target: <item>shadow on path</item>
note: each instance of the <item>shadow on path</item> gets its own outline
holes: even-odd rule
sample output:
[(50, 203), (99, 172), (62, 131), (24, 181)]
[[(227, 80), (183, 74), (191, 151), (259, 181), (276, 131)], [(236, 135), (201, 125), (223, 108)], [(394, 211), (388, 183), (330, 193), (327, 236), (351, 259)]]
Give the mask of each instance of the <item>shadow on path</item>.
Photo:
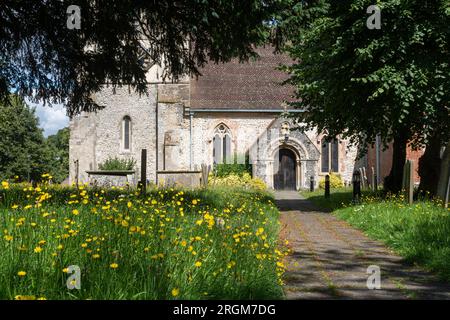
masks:
[[(306, 199), (302, 199), (297, 191), (278, 191), (275, 195), (277, 205), (282, 213), (281, 218), (282, 228), (281, 237), (289, 241), (292, 252), (286, 262), (287, 268), (285, 276), (285, 294), (287, 299), (450, 299), (450, 286), (437, 280), (435, 276), (407, 263), (400, 257), (392, 252), (380, 242), (372, 240), (356, 229), (325, 211), (319, 209)], [(371, 290), (367, 288), (368, 267), (374, 265), (380, 267), (381, 289)]]

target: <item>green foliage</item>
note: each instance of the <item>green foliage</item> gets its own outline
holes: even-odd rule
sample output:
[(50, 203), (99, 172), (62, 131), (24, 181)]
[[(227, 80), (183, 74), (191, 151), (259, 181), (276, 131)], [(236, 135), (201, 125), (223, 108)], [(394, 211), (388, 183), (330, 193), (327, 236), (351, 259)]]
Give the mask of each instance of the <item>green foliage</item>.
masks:
[[(198, 67), (208, 61), (221, 62), (236, 58), (244, 60), (254, 56), (253, 48), (267, 38), (271, 18), (281, 0), (214, 1), (210, 0), (194, 1), (131, 1), (115, 0), (103, 1), (79, 0), (75, 3), (81, 8), (81, 28), (77, 30), (68, 30), (66, 11), (71, 1), (26, 0), (28, 1), (2, 1), (2, 22), (0, 26), (0, 42), (2, 46), (0, 53), (0, 98), (7, 98), (9, 88), (14, 87), (21, 95), (51, 103), (58, 102), (65, 103), (70, 116), (85, 111), (91, 111), (100, 107), (91, 97), (105, 82), (117, 85), (129, 85), (140, 93), (147, 93), (146, 64), (156, 64), (164, 66), (163, 79), (170, 75), (173, 81), (185, 74), (199, 75)], [(144, 42), (148, 47), (142, 48)]]
[(69, 139), (70, 135), (69, 128), (64, 128), (60, 130), (54, 135), (47, 136), (46, 143), (48, 148), (51, 156), (50, 163), (50, 168), (48, 173), (53, 177), (53, 182), (60, 183), (64, 180), (69, 176)]
[(115, 158), (109, 158), (102, 163), (101, 162), (98, 166), (99, 170), (134, 170), (136, 164), (136, 160), (132, 158), (130, 159), (120, 159), (117, 157), (113, 157)]
[(341, 134), (364, 147), (374, 143), (376, 135), (380, 134), (383, 142), (387, 144), (399, 135), (403, 136), (415, 146), (426, 145), (430, 136), (438, 135), (446, 142), (450, 135), (449, 91), (450, 85), (449, 17), (447, 0), (433, 1), (403, 1), (391, 0), (377, 2), (381, 9), (381, 30), (368, 30), (366, 8), (375, 2), (370, 0), (318, 0), (314, 1), (291, 1), (292, 5), (280, 19), (280, 27), (286, 42), (286, 50), (297, 62), (285, 68), (291, 75), (289, 82), (295, 86), (298, 100), (294, 105), (307, 111), (293, 115), (305, 124), (304, 129), (318, 127), (319, 131), (327, 131), (330, 136), (336, 136)]
[[(334, 188), (340, 188), (344, 186), (344, 184), (340, 175), (340, 174), (335, 173), (331, 173), (329, 174), (330, 178), (330, 188), (336, 189)], [(322, 177), (319, 181), (319, 188), (324, 189), (325, 189), (325, 177)]]
[(218, 177), (225, 177), (230, 175), (234, 175), (242, 177), (245, 173), (252, 175), (252, 164), (250, 164), (248, 156), (243, 156), (240, 158), (245, 159), (244, 163), (236, 163), (237, 158), (229, 162), (233, 162), (234, 163), (229, 163), (217, 164), (216, 166), (216, 170), (214, 174)]
[(338, 217), (347, 221), (352, 225), (362, 230), (371, 237), (384, 241), (389, 246), (411, 262), (421, 264), (430, 269), (437, 272), (446, 280), (450, 282), (450, 217), (447, 210), (443, 208), (441, 203), (421, 202), (406, 206), (403, 199), (389, 199), (385, 201), (368, 203), (359, 206), (351, 207), (339, 210), (335, 213)]
[(41, 129), (38, 128), (38, 120), (33, 109), (29, 108), (22, 100), (16, 96), (11, 96), (9, 104), (0, 104), (0, 135), (1, 139), (0, 148), (0, 179), (11, 179), (18, 175), (18, 180), (32, 180), (37, 181), (41, 180), (41, 175), (48, 172), (52, 168), (51, 153), (47, 147)]

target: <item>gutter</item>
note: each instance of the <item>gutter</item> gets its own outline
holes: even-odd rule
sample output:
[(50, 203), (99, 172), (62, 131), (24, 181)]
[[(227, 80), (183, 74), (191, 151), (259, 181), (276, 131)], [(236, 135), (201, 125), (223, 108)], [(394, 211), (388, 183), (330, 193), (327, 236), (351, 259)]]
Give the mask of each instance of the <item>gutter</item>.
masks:
[(283, 109), (272, 109), (274, 110), (266, 109), (190, 109), (190, 112), (195, 113), (248, 113), (301, 113), (305, 112), (304, 110), (296, 109), (287, 111)]
[(193, 166), (193, 150), (192, 143), (193, 145), (192, 134), (192, 122), (194, 114), (195, 113), (191, 112), (189, 114), (189, 130), (190, 148), (190, 170), (192, 170)]

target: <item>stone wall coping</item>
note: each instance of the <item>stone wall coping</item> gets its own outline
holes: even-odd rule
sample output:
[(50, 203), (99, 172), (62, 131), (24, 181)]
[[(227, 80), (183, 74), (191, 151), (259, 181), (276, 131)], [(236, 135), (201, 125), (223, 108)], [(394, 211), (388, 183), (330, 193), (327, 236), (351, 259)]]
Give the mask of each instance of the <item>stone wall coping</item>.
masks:
[(160, 171), (157, 171), (157, 174), (179, 174), (196, 173), (200, 173), (203, 171), (197, 170), (164, 170)]
[(125, 176), (134, 174), (136, 172), (133, 170), (97, 170), (93, 171), (87, 171), (85, 172), (89, 175), (99, 175), (118, 176)]

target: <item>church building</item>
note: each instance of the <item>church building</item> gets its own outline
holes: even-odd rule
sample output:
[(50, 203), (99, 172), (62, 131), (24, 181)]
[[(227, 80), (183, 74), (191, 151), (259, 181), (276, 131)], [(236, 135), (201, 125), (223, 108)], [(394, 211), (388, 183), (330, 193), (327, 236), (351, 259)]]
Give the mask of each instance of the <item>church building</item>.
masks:
[(254, 177), (261, 178), (269, 188), (296, 190), (309, 187), (311, 176), (317, 184), (321, 177), (330, 172), (339, 173), (344, 181), (350, 182), (355, 165), (356, 147), (348, 146), (348, 141), (337, 138), (328, 143), (324, 134), (315, 130), (304, 132), (296, 130), (292, 118), (285, 116), (287, 112), (302, 112), (302, 110), (287, 110), (285, 102), (292, 99), (293, 89), (280, 83), (288, 76), (276, 68), (280, 65), (290, 63), (290, 59), (284, 55), (274, 54), (271, 46), (257, 49), (260, 58), (242, 64), (237, 61), (221, 64), (208, 64), (200, 70), (201, 74), (198, 79), (187, 77), (180, 79), (177, 83), (165, 82), (161, 79), (162, 70), (158, 65), (149, 66), (147, 78), (149, 91), (148, 95), (139, 95), (126, 87), (116, 88), (115, 92), (107, 85), (92, 98), (98, 103), (107, 107), (96, 112), (79, 114), (70, 120), (70, 181), (89, 182), (89, 172), (98, 170), (101, 163), (110, 158), (136, 159), (135, 175), (136, 181), (140, 180), (141, 149), (147, 149), (147, 182), (156, 183), (164, 173), (188, 173), (200, 170), (202, 164), (211, 165), (250, 158)]

